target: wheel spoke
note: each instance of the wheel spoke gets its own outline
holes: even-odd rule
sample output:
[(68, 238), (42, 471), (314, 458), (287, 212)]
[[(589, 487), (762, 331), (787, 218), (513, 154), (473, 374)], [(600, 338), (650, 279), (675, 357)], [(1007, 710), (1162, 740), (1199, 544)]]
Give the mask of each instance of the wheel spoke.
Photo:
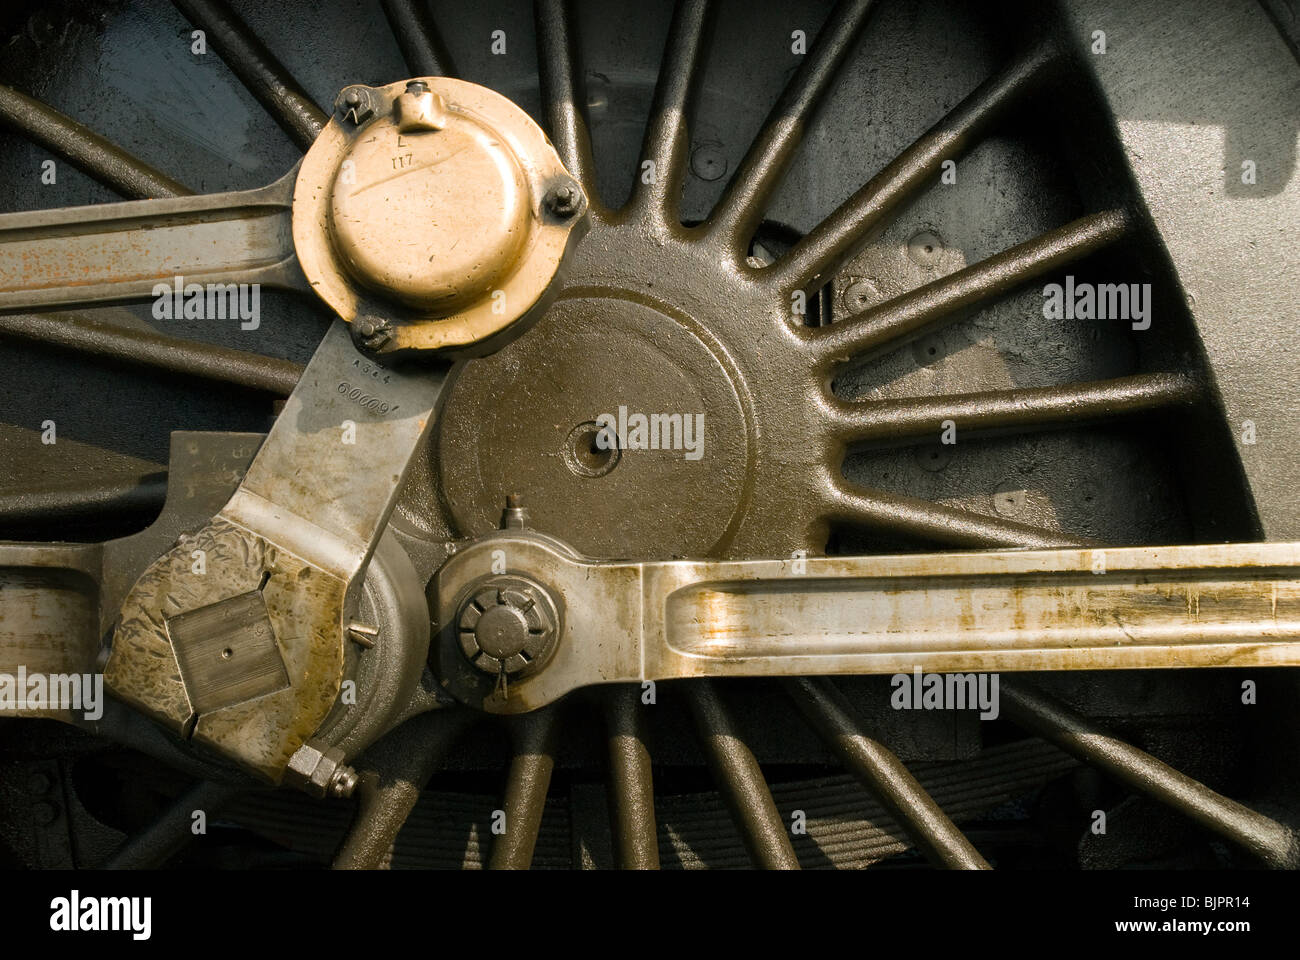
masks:
[(625, 869), (659, 869), (659, 859), (651, 763), (641, 730), (639, 688), (634, 685), (619, 685), (606, 692), (603, 703), (608, 740), (611, 819), (619, 867)]
[(1057, 532), (876, 489), (852, 488), (840, 482), (831, 489), (823, 515), (831, 521), (917, 541), (967, 548), (1008, 546), (1046, 549), (1079, 545), (1079, 541)]
[(990, 869), (987, 862), (897, 757), (887, 747), (864, 734), (854, 721), (840, 692), (827, 678), (799, 678), (785, 681), (786, 689), (816, 732), (895, 819), (930, 860), (940, 866), (953, 869)]
[(1056, 55), (1053, 49), (1042, 45), (983, 83), (796, 244), (774, 267), (779, 283), (786, 292), (801, 288), (810, 294), (821, 287), (856, 255), (875, 229), (916, 194), (933, 183), (943, 163), (965, 154), (1000, 116), (1025, 93), (1037, 86)]
[[(149, 299), (158, 284), (257, 284), (307, 290), (293, 247), (290, 207), (294, 173), (269, 186), (242, 192), (119, 203), (0, 215), (0, 309), (13, 310)], [(194, 295), (215, 298), (211, 314), (225, 315), (235, 288), (204, 292)]]
[(692, 713), (700, 742), (718, 785), (754, 864), (765, 869), (799, 869), (799, 864), (783, 822), (757, 761), (737, 732), (734, 723), (710, 680), (691, 680), (683, 685)]
[(58, 111), (5, 85), (0, 85), (0, 121), (38, 145), (60, 156), (90, 176), (128, 199), (147, 199), (184, 196), (193, 193), (188, 188)]
[(193, 787), (166, 809), (156, 820), (124, 842), (102, 865), (102, 869), (156, 869), (162, 866), (194, 838), (194, 811), (202, 811), (207, 819), (213, 818), (247, 787), (222, 782), (202, 781)]
[(0, 491), (0, 523), (11, 525), (58, 522), (93, 516), (157, 513), (165, 501), (168, 482), (166, 473), (155, 473), (132, 479), (112, 480), (67, 488), (46, 486), (42, 489), (18, 492)]
[(535, 8), (540, 82), (544, 109), (549, 134), (565, 167), (584, 186), (593, 213), (600, 209), (585, 104), (585, 90), (581, 79), (580, 48), (571, 4), (565, 0), (538, 0)]
[(505, 813), (505, 832), (497, 837), (492, 847), (489, 865), (491, 869), (526, 869), (530, 867), (543, 815), (553, 767), (556, 736), (558, 728), (558, 709), (552, 706), (517, 718), (511, 725), (514, 754), (508, 775), (503, 808)]
[(166, 336), (146, 329), (126, 328), (77, 314), (33, 314), (0, 315), (0, 337), (20, 338), (38, 344), (129, 364), (238, 386), (288, 397), (304, 368), (296, 363), (205, 343)]
[(1295, 831), (1214, 791), (1141, 750), (1113, 736), (1067, 706), (1021, 682), (1004, 678), (1001, 687), (1002, 706), (1010, 719), (1127, 786), (1177, 810), (1204, 827), (1237, 844), (1272, 867), (1290, 869), (1300, 866), (1300, 846)]
[(288, 71), (224, 0), (173, 0), (174, 5), (193, 25), (205, 31), (208, 41), (235, 75), (301, 149), (306, 150), (314, 141), (327, 122), (328, 117), (301, 87)]
[(415, 806), (421, 793), (449, 750), (478, 718), (469, 710), (446, 710), (423, 715), (411, 719), (375, 744), (362, 759), (357, 787), (358, 807), (351, 826), (333, 862), (334, 869), (375, 869), (388, 866), (396, 839)]
[(741, 163), (709, 221), (712, 229), (728, 243), (734, 253), (741, 257), (760, 221), (770, 198), (791, 162), (816, 109), (825, 98), (837, 74), (853, 47), (872, 7), (872, 0), (840, 0), (821, 29), (803, 64), (782, 93)]
[(966, 394), (891, 400), (847, 402), (835, 399), (827, 404), (831, 427), (844, 442), (900, 445), (937, 440), (946, 421), (951, 420), (963, 436), (1012, 431), (1039, 430), (1076, 425), (1195, 403), (1200, 395), (1196, 382), (1184, 376), (1160, 372), (1057, 387), (1009, 389)]
[(826, 327), (810, 328), (807, 335), (819, 364), (827, 368), (839, 363), (862, 362), (901, 346), (909, 340), (956, 319), (960, 311), (977, 306), (1042, 275), (1080, 259), (1120, 240), (1129, 230), (1129, 219), (1123, 211), (1114, 210), (1085, 217), (920, 287), (897, 298)]
[(654, 163), (654, 176), (646, 183), (639, 168), (631, 204), (633, 208), (647, 209), (665, 223), (677, 223), (680, 200), (690, 146), (689, 123), (693, 115), (712, 12), (710, 0), (680, 0), (676, 7), (665, 47), (642, 151), (642, 160)]
[(407, 67), (413, 76), (434, 76), (457, 77), (458, 73), (450, 55), (435, 25), (424, 0), (382, 0), (382, 6)]

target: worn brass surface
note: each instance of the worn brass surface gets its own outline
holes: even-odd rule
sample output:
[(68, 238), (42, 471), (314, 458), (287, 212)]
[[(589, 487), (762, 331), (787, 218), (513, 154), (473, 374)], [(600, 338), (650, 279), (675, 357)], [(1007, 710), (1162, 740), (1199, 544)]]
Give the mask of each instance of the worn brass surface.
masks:
[[(538, 126), (511, 101), (478, 85), (432, 76), (368, 90), (374, 114), (347, 113), (330, 121), (303, 161), (294, 193), (294, 242), (301, 265), (313, 288), (339, 316), (350, 322), (376, 316), (392, 321), (391, 338), (376, 349), (383, 354), (415, 349), (483, 353), (499, 344), (501, 335), (521, 320), (529, 323), (551, 285), (572, 238), (581, 235), (585, 198)], [(559, 214), (546, 197), (569, 187), (576, 206)]]
[[(183, 737), (190, 737), (267, 779), (278, 783), (294, 754), (324, 724), (341, 697), (349, 644), (345, 628), (352, 597), (381, 535), (412, 454), (427, 430), (443, 378), (443, 370), (418, 368), (402, 374), (385, 370), (357, 350), (342, 323), (336, 320), (236, 490), (218, 514), (192, 537), (185, 537), (144, 572), (126, 597), (105, 673), (105, 684), (119, 697)], [(251, 592), (260, 592), (288, 682), (275, 685), (264, 671), (254, 683), (211, 699), (209, 670), (186, 669), (200, 657), (191, 638), (169, 628), (183, 617), (200, 616)], [(232, 656), (246, 655), (232, 642)]]
[(530, 228), (529, 195), (522, 169), (512, 150), (489, 127), (460, 113), (450, 113), (443, 128), (410, 131), (394, 123), (373, 124), (352, 141), (331, 189), (329, 218), (332, 240), (349, 274), (375, 292), (390, 295), (415, 308), (446, 316), (490, 294), (514, 265)]

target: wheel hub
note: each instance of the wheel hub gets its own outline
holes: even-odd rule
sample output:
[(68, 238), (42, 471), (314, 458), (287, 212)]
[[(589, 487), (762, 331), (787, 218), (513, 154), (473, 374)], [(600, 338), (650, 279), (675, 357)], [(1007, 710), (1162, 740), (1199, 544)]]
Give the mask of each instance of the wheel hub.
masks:
[(533, 522), (592, 556), (715, 554), (733, 528), (746, 496), (746, 468), (751, 446), (747, 414), (725, 354), (690, 320), (623, 291), (613, 295), (563, 297), (529, 335), (463, 369), (442, 413), (437, 458), (450, 507), (460, 528), (478, 534), (496, 528), (505, 495), (516, 490), (526, 493)]
[[(592, 231), (575, 250), (556, 302), (534, 328), (495, 354), (466, 364), (449, 387), (433, 450), (442, 488), (456, 533), (476, 537), (497, 528), (503, 499), (512, 492), (527, 496), (534, 527), (595, 558), (785, 556), (796, 550), (822, 550), (826, 535), (811, 492), (823, 481), (818, 465), (835, 459), (835, 438), (828, 435), (818, 398), (820, 387), (792, 325), (788, 294), (754, 278), (756, 273), (694, 230), (635, 216), (617, 219), (594, 209)], [(612, 425), (618, 448), (598, 444), (601, 425)], [(696, 431), (694, 451), (682, 444), (688, 417)], [(665, 430), (680, 441), (663, 448)]]

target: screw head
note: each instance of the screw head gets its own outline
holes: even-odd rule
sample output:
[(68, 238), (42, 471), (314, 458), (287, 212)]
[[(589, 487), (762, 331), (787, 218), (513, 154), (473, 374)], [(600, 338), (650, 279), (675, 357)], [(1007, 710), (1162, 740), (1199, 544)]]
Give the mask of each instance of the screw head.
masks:
[(519, 576), (498, 576), (485, 583), (461, 604), (457, 619), (461, 651), (476, 668), (490, 675), (518, 676), (539, 669), (553, 652), (559, 633), (558, 615), (552, 598), (540, 585)]

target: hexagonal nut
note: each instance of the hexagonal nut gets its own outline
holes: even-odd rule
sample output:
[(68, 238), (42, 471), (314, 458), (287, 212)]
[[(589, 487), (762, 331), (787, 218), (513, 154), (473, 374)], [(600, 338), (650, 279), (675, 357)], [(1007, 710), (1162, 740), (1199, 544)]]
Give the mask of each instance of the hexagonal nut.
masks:
[(551, 187), (546, 193), (544, 199), (545, 206), (556, 216), (567, 219), (576, 216), (583, 208), (586, 201), (580, 186), (571, 182), (562, 182)]
[(363, 85), (351, 85), (340, 91), (335, 101), (335, 110), (341, 118), (355, 125), (360, 125), (374, 115), (376, 110), (375, 96), (371, 89)]
[(345, 762), (343, 751), (335, 746), (322, 749), (310, 743), (302, 745), (291, 757), (285, 773), (285, 783), (321, 799), (328, 794), (345, 797), (352, 795), (357, 779), (355, 772)]

